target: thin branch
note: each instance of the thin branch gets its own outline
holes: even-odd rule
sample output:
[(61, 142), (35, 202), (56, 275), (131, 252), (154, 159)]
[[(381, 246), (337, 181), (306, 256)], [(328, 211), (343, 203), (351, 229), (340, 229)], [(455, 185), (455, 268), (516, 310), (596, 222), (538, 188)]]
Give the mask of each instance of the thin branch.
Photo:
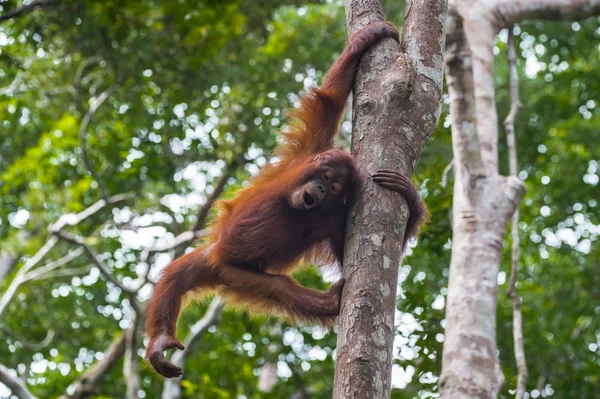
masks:
[(59, 270), (45, 274), (37, 278), (36, 280), (56, 279), (57, 278), (83, 275), (89, 273), (93, 265), (83, 266), (84, 267), (65, 269)]
[(28, 340), (24, 337), (12, 330), (3, 325), (0, 325), (0, 329), (1, 329), (7, 334), (14, 337), (17, 340), (26, 348), (31, 351), (38, 351), (48, 346), (53, 340), (55, 335), (55, 331), (53, 329), (49, 329), (45, 337), (42, 341), (38, 342), (32, 342)]
[(184, 341), (185, 349), (182, 351), (176, 351), (170, 360), (175, 364), (181, 366), (190, 354), (194, 346), (202, 334), (210, 327), (219, 323), (221, 319), (223, 304), (222, 300), (218, 297), (215, 297), (212, 301), (202, 319), (201, 319), (190, 328), (190, 332)]
[(24, 70), (19, 70), (15, 76), (15, 77), (11, 83), (5, 87), (1, 88), (0, 91), (0, 96), (4, 95), (8, 95), (12, 96), (16, 88), (21, 81), (24, 74)]
[[(71, 213), (62, 215), (56, 222), (48, 227), (49, 232), (53, 234), (34, 256), (27, 261), (23, 267), (19, 270), (7, 289), (0, 299), (0, 315), (1, 315), (21, 284), (26, 281), (32, 279), (27, 277), (28, 272), (39, 263), (56, 244), (58, 241), (57, 233), (61, 231), (65, 226), (75, 226), (96, 213), (103, 209), (108, 205), (112, 205), (132, 198), (136, 195), (132, 193), (123, 193), (100, 200), (84, 210), (76, 214)], [(68, 259), (68, 255), (54, 262), (66, 264)], [(52, 262), (43, 267), (48, 267), (52, 268), (55, 266)]]
[(193, 231), (187, 231), (180, 234), (173, 239), (161, 246), (156, 246), (149, 250), (150, 255), (154, 253), (163, 252), (178, 248), (178, 247), (192, 243), (195, 240), (204, 237), (209, 233), (208, 228), (203, 230)]
[(449, 173), (453, 171), (454, 164), (454, 160), (452, 160), (444, 169), (442, 174), (441, 185), (441, 186), (445, 188), (447, 186), (448, 178)]
[(138, 287), (138, 291), (144, 285), (150, 281), (149, 276), (151, 269), (148, 261), (151, 255), (160, 252), (165, 252), (191, 243), (195, 240), (204, 237), (209, 233), (209, 229), (199, 230), (205, 225), (208, 214), (212, 206), (223, 190), (226, 184), (231, 168), (226, 168), (214, 187), (213, 191), (203, 206), (201, 206), (197, 214), (197, 218), (191, 230), (179, 234), (172, 240), (161, 246), (154, 246), (143, 250), (139, 261), (147, 265), (146, 273), (142, 277), (141, 282)]
[(101, 93), (95, 99), (90, 100), (91, 104), (82, 121), (79, 130), (79, 137), (82, 161), (88, 171), (98, 184), (101, 197), (106, 199), (107, 193), (106, 187), (92, 166), (87, 151), (87, 138), (86, 136), (87, 130), (92, 119), (96, 112), (115, 90), (118, 85), (115, 83)]
[(5, 385), (10, 389), (12, 394), (21, 399), (36, 399), (36, 397), (31, 394), (24, 383), (18, 377), (11, 375), (10, 370), (3, 365), (0, 364), (0, 382)]
[(73, 86), (76, 88), (80, 86), (84, 70), (93, 63), (98, 61), (102, 58), (96, 55), (94, 56), (88, 57), (83, 60), (78, 67), (75, 74), (73, 82)]
[(69, 234), (62, 231), (58, 231), (54, 233), (60, 238), (66, 241), (76, 245), (80, 246), (92, 261), (94, 265), (103, 273), (106, 278), (125, 293), (130, 296), (135, 295), (135, 291), (128, 288), (113, 274), (109, 268), (99, 261), (98, 256), (93, 250), (85, 241), (82, 237), (74, 235)]
[(66, 264), (79, 257), (83, 253), (83, 249), (79, 248), (69, 254), (62, 257), (30, 272), (29, 272), (23, 276), (22, 283), (32, 280), (38, 279), (56, 269)]
[(54, 233), (54, 232), (62, 230), (66, 226), (75, 226), (96, 213), (103, 209), (108, 205), (112, 205), (131, 199), (135, 198), (135, 193), (121, 193), (98, 201), (84, 210), (76, 214), (71, 213), (62, 215), (58, 220), (58, 221), (49, 227), (50, 232)]
[[(523, 337), (522, 316), (520, 299), (516, 292), (516, 281), (518, 272), (519, 250), (519, 234), (518, 230), (519, 218), (518, 208), (513, 214), (511, 231), (512, 241), (512, 263), (509, 286), (507, 290), (507, 296), (511, 298), (513, 306), (513, 326), (514, 350), (518, 371), (517, 389), (515, 399), (523, 399), (526, 388), (527, 373), (528, 375), (523, 343)], [(517, 160), (515, 138), (515, 122), (522, 106), (519, 99), (518, 84), (518, 75), (516, 65), (516, 56), (514, 34), (513, 29), (509, 29), (508, 44), (508, 54), (511, 107), (510, 111), (504, 122), (507, 139), (507, 144), (509, 156), (509, 169), (511, 175), (517, 176)]]
[(34, 256), (27, 261), (23, 267), (19, 270), (7, 289), (0, 299), (0, 316), (2, 313), (20, 285), (22, 284), (24, 275), (41, 261), (46, 254), (55, 246), (58, 241), (56, 237), (52, 236), (38, 251)]
[(197, 231), (204, 227), (207, 218), (210, 210), (212, 206), (222, 192), (226, 184), (227, 180), (229, 176), (229, 170), (225, 169), (222, 174), (219, 178), (211, 194), (207, 199), (207, 201), (199, 210), (197, 214), (197, 218), (195, 223), (191, 231)]
[(115, 365), (123, 355), (125, 352), (125, 343), (127, 332), (126, 330), (122, 335), (115, 339), (105, 353), (103, 358), (77, 380), (72, 394), (63, 394), (60, 399), (81, 399), (89, 397), (97, 388), (103, 376), (107, 374)]
[[(23, 267), (19, 270), (7, 289), (0, 299), (0, 315), (1, 315), (21, 284), (37, 275), (29, 275), (28, 272), (37, 265), (56, 244), (58, 241), (57, 233), (61, 232), (65, 226), (74, 226), (103, 209), (108, 205), (112, 205), (129, 199), (134, 197), (133, 193), (120, 194), (98, 201), (89, 207), (77, 214), (65, 214), (60, 217), (57, 222), (48, 227), (49, 232), (53, 234), (34, 256), (27, 261)], [(71, 260), (74, 253), (73, 253), (48, 264), (43, 267), (46, 272), (67, 263)], [(78, 253), (75, 257), (80, 255)]]
[[(277, 375), (277, 367), (275, 363), (268, 362), (263, 365), (260, 371), (258, 382), (258, 389), (262, 392), (269, 393), (275, 385), (279, 379)], [(292, 375), (294, 380), (294, 384), (298, 393), (298, 387), (303, 388), (299, 376), (292, 369)]]
[(140, 386), (140, 380), (138, 356), (137, 351), (138, 351), (140, 335), (139, 332), (142, 316), (143, 317), (142, 313), (137, 313), (133, 321), (133, 325), (125, 332), (126, 337), (125, 348), (125, 356), (123, 368), (123, 372), (126, 382), (126, 399), (137, 399)]
[[(185, 348), (183, 351), (178, 351), (174, 352), (171, 358), (171, 362), (183, 368), (185, 361), (191, 353), (194, 346), (202, 335), (212, 326), (219, 323), (221, 319), (223, 303), (218, 296), (211, 303), (202, 319), (192, 326), (189, 333), (184, 342)], [(181, 378), (171, 379), (166, 380), (163, 388), (162, 399), (177, 399), (181, 397)]]
[(36, 9), (36, 8), (40, 8), (45, 7), (52, 4), (56, 2), (56, 0), (38, 0), (10, 11), (5, 14), (0, 16), (0, 23), (10, 19), (12, 19), (25, 14), (30, 13)]

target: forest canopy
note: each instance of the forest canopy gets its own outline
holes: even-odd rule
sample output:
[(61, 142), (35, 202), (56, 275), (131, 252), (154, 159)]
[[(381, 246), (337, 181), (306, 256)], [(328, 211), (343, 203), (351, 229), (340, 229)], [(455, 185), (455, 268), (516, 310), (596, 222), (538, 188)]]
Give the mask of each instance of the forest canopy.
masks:
[[(166, 384), (143, 365), (144, 345), (138, 317), (162, 267), (198, 244), (213, 191), (228, 197), (270, 160), (276, 134), (286, 123), (286, 110), (297, 105), (300, 92), (321, 83), (324, 72), (342, 51), (347, 35), (342, 1), (90, 1), (42, 1), (18, 15), (10, 16), (22, 2), (0, 0), (0, 342), (0, 364), (26, 383), (30, 393), (40, 398), (77, 397), (84, 375), (93, 382), (94, 398), (122, 398), (132, 378), (140, 378), (135, 394), (142, 398), (159, 398)], [(521, 260), (518, 288), (522, 301), (524, 346), (529, 370), (528, 390), (531, 397), (588, 398), (600, 396), (600, 220), (598, 188), (600, 172), (600, 18), (575, 22), (529, 22), (515, 28), (522, 109), (516, 124), (519, 173), (528, 190), (519, 208)], [(331, 398), (336, 332), (305, 325), (290, 325), (275, 317), (250, 318), (244, 313), (212, 307), (214, 316), (185, 359), (184, 397), (219, 398)], [(392, 398), (437, 397), (445, 326), (444, 316), (451, 251), (452, 174), (443, 173), (453, 157), (447, 95), (439, 125), (422, 152), (414, 178), (433, 217), (400, 266), (392, 375)], [(499, 279), (497, 345), (506, 382), (501, 398), (513, 395), (517, 372), (513, 353), (512, 304), (505, 294), (510, 272), (510, 245), (505, 245)], [(498, 113), (503, 119), (510, 107), (506, 54), (508, 33), (505, 29), (495, 38), (495, 82)], [(210, 300), (188, 307), (179, 323), (182, 338), (206, 315)], [(295, 275), (305, 285), (323, 290), (327, 288), (316, 268), (310, 268)], [(402, 27), (404, 9), (400, 1), (384, 3), (389, 20)], [(341, 126), (341, 145), (348, 150), (352, 125), (349, 113)], [(499, 144), (501, 173), (509, 172), (503, 128)], [(124, 338), (132, 332), (139, 337), (130, 354)], [(9, 396), (9, 389), (0, 383), (0, 397)], [(95, 381), (98, 365), (108, 366)]]

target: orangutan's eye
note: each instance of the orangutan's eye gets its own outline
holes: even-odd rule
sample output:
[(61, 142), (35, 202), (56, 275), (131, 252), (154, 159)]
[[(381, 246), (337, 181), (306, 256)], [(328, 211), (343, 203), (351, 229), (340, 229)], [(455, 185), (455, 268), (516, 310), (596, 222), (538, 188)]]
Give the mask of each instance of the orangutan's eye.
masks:
[(328, 170), (324, 172), (323, 177), (325, 180), (329, 180), (333, 179), (335, 175), (333, 171), (329, 170)]

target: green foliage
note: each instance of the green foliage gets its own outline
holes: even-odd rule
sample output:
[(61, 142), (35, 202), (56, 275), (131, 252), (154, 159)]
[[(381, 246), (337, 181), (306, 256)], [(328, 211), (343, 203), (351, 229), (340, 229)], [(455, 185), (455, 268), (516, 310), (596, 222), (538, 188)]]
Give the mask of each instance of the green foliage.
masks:
[[(3, 293), (23, 265), (48, 239), (48, 227), (66, 213), (82, 211), (100, 199), (101, 184), (109, 195), (134, 191), (136, 198), (94, 215), (68, 232), (84, 237), (118, 278), (129, 284), (143, 272), (141, 243), (172, 237), (192, 227), (198, 207), (224, 168), (234, 168), (223, 196), (239, 188), (247, 177), (265, 163), (275, 143), (274, 132), (285, 124), (285, 109), (293, 106), (299, 92), (319, 81), (346, 41), (344, 12), (340, 2), (266, 1), (80, 1), (66, 0), (0, 24), (0, 254), (24, 255), (22, 260), (0, 282)], [(525, 106), (517, 125), (518, 162), (529, 191), (521, 209), (521, 267), (518, 288), (523, 301), (525, 343), (530, 373), (528, 388), (556, 397), (590, 398), (600, 396), (597, 372), (600, 361), (600, 283), (598, 273), (598, 181), (600, 133), (597, 20), (576, 24), (530, 24), (521, 27), (521, 95)], [(1, 363), (26, 374), (30, 390), (41, 398), (55, 398), (101, 359), (109, 344), (129, 326), (132, 313), (128, 298), (101, 274), (84, 255), (63, 267), (78, 273), (26, 282), (19, 290), (0, 319)], [(198, 398), (286, 398), (303, 391), (311, 398), (331, 398), (336, 334), (307, 326), (291, 327), (276, 318), (250, 318), (243, 312), (226, 311), (222, 322), (203, 336), (185, 365), (184, 396)], [(444, 332), (444, 304), (451, 250), (452, 174), (447, 187), (441, 186), (441, 173), (452, 158), (447, 108), (437, 131), (423, 153), (415, 178), (433, 217), (401, 269), (398, 302), (395, 378), (394, 399), (436, 396)], [(515, 385), (516, 373), (512, 352), (511, 307), (504, 294), (510, 259), (507, 251), (502, 267), (498, 319), (498, 343), (506, 381), (505, 398)], [(125, 383), (120, 360), (105, 377), (94, 398), (123, 398)], [(498, 39), (497, 96), (500, 117), (509, 111), (504, 42)], [(279, 380), (269, 393), (260, 391), (256, 382), (264, 364), (277, 364)], [(191, 306), (181, 317), (179, 335), (182, 339), (206, 310), (206, 303)], [(160, 397), (162, 383), (148, 368), (142, 368), (142, 388), (146, 398)], [(326, 289), (317, 271), (310, 269), (298, 275), (303, 285)], [(385, 2), (391, 21), (402, 23), (402, 2)], [(62, 241), (46, 257), (48, 261), (64, 256), (75, 248)], [(148, 259), (155, 269), (176, 255), (173, 251)], [(105, 92), (110, 94), (84, 127), (83, 120)], [(537, 73), (523, 61), (535, 57), (545, 65)], [(87, 150), (87, 160), (100, 182), (83, 162), (82, 138)], [(20, 2), (0, 2), (3, 11), (15, 8)], [(48, 346), (41, 345), (50, 330), (54, 335)], [(500, 159), (506, 165), (506, 149), (500, 144)]]

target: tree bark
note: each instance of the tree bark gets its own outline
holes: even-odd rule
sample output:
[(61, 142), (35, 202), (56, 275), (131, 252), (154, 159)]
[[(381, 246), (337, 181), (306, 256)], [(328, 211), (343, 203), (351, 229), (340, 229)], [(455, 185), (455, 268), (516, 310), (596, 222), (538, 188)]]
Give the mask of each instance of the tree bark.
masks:
[(524, 186), (516, 176), (505, 177), (498, 175), (498, 118), (495, 106), (495, 93), (493, 75), (493, 40), (498, 31), (526, 18), (553, 19), (576, 19), (600, 12), (600, 3), (593, 0), (450, 0), (446, 60), (448, 89), (450, 93), (455, 177), (453, 215), (453, 244), (446, 314), (447, 321), (440, 386), (441, 396), (446, 399), (497, 398), (503, 378), (497, 357), (496, 340), (496, 328), (497, 276), (507, 225), (524, 193)]
[[(343, 273), (346, 280), (340, 313), (334, 391), (333, 397), (339, 399), (389, 398), (391, 388), (391, 373), (398, 270), (401, 254), (401, 245), (408, 216), (406, 201), (401, 196), (374, 186), (368, 177), (379, 169), (394, 169), (410, 177), (423, 146), (430, 137), (438, 121), (442, 102), (443, 56), (445, 41), (444, 23), (447, 7), (447, 0), (415, 0), (407, 3), (403, 33), (400, 46), (391, 39), (386, 39), (365, 54), (357, 74), (354, 91), (352, 152), (358, 162), (362, 180), (357, 200), (349, 214)], [(380, 0), (346, 0), (345, 4), (349, 34), (354, 33), (371, 22), (385, 19)]]

